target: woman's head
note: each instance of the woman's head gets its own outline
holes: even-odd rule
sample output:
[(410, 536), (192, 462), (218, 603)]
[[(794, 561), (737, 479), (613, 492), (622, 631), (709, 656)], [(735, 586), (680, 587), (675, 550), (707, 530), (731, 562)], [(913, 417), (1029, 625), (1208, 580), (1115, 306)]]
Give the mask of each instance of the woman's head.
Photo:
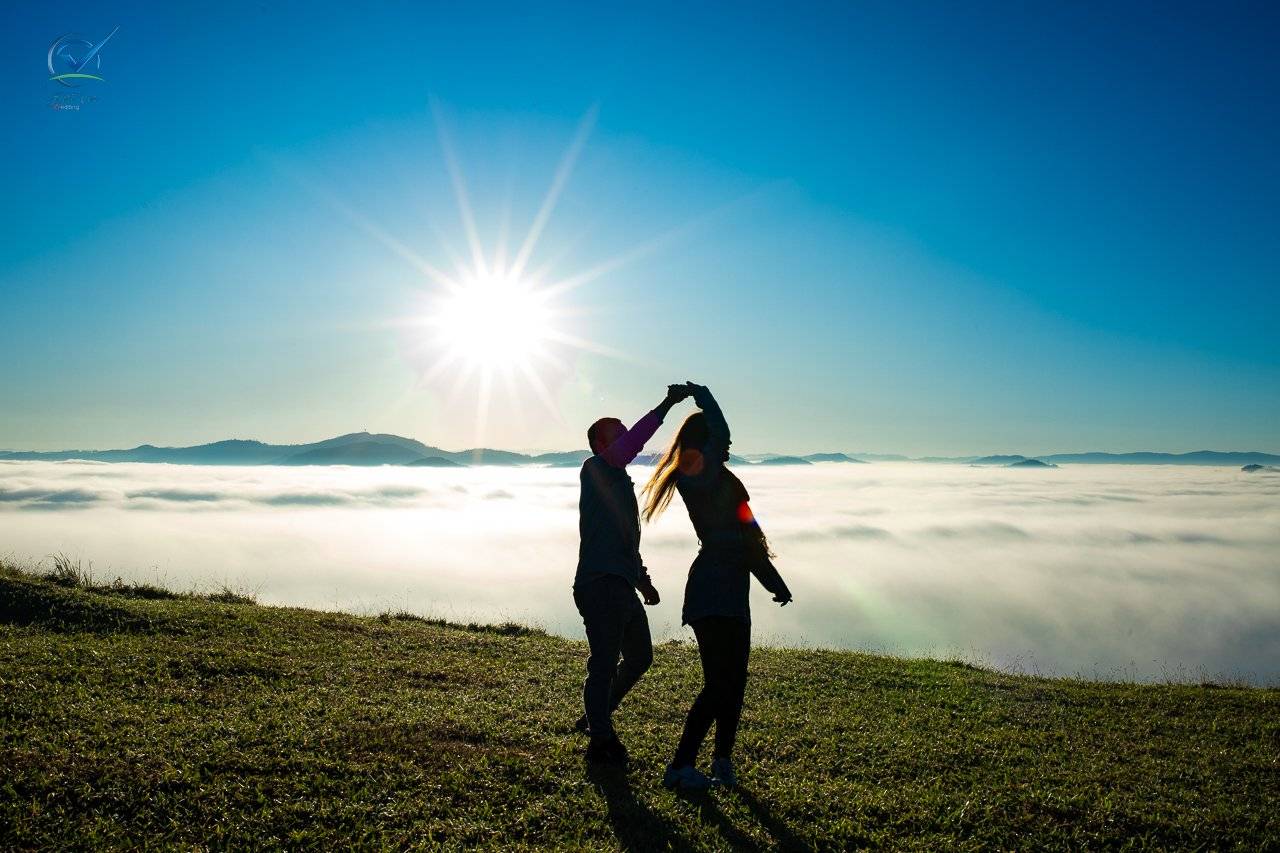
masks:
[(670, 503), (678, 475), (698, 473), (702, 465), (701, 452), (707, 442), (709, 435), (705, 416), (700, 410), (689, 415), (680, 426), (668, 447), (657, 461), (654, 472), (642, 490), (645, 499), (642, 515), (645, 521), (651, 521), (663, 512)]
[(686, 417), (674, 437), (673, 444), (681, 449), (690, 448), (701, 450), (706, 444), (709, 436), (705, 413), (701, 411), (695, 411)]

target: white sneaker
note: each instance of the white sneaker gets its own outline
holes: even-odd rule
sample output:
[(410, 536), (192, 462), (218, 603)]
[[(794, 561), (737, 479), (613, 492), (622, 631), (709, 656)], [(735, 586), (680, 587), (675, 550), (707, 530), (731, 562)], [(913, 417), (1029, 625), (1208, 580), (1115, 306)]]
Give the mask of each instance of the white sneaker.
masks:
[(662, 781), (665, 788), (672, 789), (678, 789), (688, 791), (703, 791), (714, 787), (715, 783), (712, 779), (693, 767), (688, 765), (678, 768), (673, 765), (667, 765)]
[(723, 786), (728, 787), (734, 787), (737, 783), (736, 773), (731, 760), (727, 757), (722, 757), (714, 760), (711, 766), (711, 774), (714, 781)]

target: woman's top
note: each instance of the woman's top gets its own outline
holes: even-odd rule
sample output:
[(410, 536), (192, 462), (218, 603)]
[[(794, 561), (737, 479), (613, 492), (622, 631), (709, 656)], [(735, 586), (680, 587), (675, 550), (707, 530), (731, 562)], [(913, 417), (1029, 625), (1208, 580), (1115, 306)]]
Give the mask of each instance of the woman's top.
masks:
[(700, 550), (689, 571), (682, 612), (682, 623), (688, 624), (706, 616), (719, 615), (750, 620), (749, 597), (749, 574), (753, 574), (768, 591), (779, 597), (790, 598), (789, 590), (770, 560), (764, 538), (750, 511), (748, 493), (739, 479), (725, 467), (730, 443), (729, 428), (719, 407), (707, 388), (698, 385), (692, 396), (707, 418), (708, 439), (702, 450), (682, 451), (681, 467), (676, 484), (701, 544)]

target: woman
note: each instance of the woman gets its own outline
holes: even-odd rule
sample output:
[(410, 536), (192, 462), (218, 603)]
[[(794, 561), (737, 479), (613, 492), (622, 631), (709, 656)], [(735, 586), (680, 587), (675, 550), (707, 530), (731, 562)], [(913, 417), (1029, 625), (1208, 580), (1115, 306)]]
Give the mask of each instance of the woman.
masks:
[[(753, 574), (782, 606), (793, 600), (790, 592), (770, 560), (769, 544), (750, 511), (748, 493), (739, 479), (725, 467), (730, 442), (729, 429), (718, 405), (706, 387), (688, 383), (692, 395), (700, 410), (686, 418), (643, 490), (645, 521), (652, 521), (668, 507), (673, 491), (679, 491), (702, 546), (688, 573), (681, 622), (691, 626), (697, 639), (705, 683), (688, 713), (682, 737), (673, 759), (662, 780), (668, 788), (703, 789), (717, 783), (728, 786), (737, 784), (731, 757), (744, 697), (750, 648), (749, 574)], [(695, 769), (697, 753), (713, 722), (717, 725), (711, 778)]]

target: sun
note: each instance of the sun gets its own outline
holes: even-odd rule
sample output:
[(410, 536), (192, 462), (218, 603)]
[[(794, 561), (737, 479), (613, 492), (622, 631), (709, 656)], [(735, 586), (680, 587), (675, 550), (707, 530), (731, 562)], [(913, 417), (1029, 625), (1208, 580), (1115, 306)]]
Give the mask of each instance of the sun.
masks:
[[(508, 246), (506, 224), (512, 199), (504, 201), (497, 245), (485, 251), (458, 158), (434, 98), (432, 109), (444, 164), (450, 177), (468, 252), (460, 253), (437, 233), (443, 258), (451, 260), (451, 269), (426, 256), (318, 183), (293, 175), (314, 195), (415, 270), (410, 306), (377, 326), (398, 329), (400, 355), (412, 371), (412, 379), (388, 408), (388, 416), (428, 387), (438, 394), (442, 410), (457, 410), (469, 392), (474, 392), (475, 444), (481, 445), (496, 396), (505, 407), (504, 417), (528, 418), (527, 403), (536, 402), (555, 422), (564, 423), (557, 397), (560, 389), (577, 378), (576, 361), (585, 352), (628, 363), (636, 363), (626, 353), (580, 336), (574, 327), (595, 310), (565, 301), (569, 293), (657, 250), (689, 231), (699, 220), (692, 220), (602, 261), (566, 274), (549, 260), (531, 268), (541, 238), (596, 119), (597, 107), (592, 107), (582, 119), (521, 242)], [(582, 378), (578, 387), (590, 388), (590, 382)]]
[(547, 345), (556, 335), (548, 294), (539, 291), (535, 283), (507, 274), (498, 273), (478, 276), (462, 282), (444, 295), (424, 323), (445, 357), (465, 367), (482, 371), (524, 369), (545, 355)]

